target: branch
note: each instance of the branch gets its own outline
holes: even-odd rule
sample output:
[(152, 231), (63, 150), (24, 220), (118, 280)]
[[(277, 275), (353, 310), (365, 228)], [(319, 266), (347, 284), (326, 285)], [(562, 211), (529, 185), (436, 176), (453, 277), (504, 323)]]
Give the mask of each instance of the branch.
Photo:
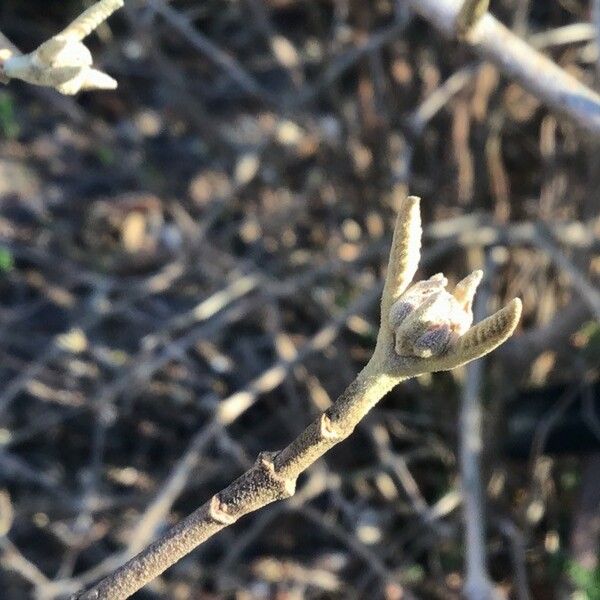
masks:
[(420, 254), (421, 227), (418, 198), (410, 197), (403, 202), (398, 215), (382, 299), (382, 314), (376, 346), (370, 361), (333, 405), (312, 423), (282, 452), (262, 452), (253, 467), (139, 554), (88, 591), (75, 595), (73, 600), (120, 600), (128, 597), (217, 532), (234, 523), (241, 517), (270, 503), (294, 495), (297, 477), (331, 448), (349, 436), (360, 421), (386, 393), (403, 380), (423, 373), (452, 369), (484, 355), (502, 343), (513, 333), (520, 316), (520, 300), (515, 300), (499, 312), (471, 328), (471, 303), (481, 272), (476, 272), (461, 282), (451, 294), (445, 288), (447, 281), (441, 274), (406, 289), (416, 270)]
[[(462, 397), (459, 425), (461, 483), (463, 498), (463, 518), (465, 529), (465, 571), (464, 595), (467, 600), (493, 600), (499, 598), (488, 575), (485, 536), (485, 503), (481, 472), (481, 455), (484, 447), (482, 427), (483, 411), (481, 394), (484, 372), (484, 360), (472, 362), (467, 368), (466, 377)], [(475, 316), (484, 315), (491, 294), (487, 284), (479, 295), (475, 310)], [(497, 266), (490, 255), (487, 262), (489, 275), (493, 275)]]
[(536, 50), (508, 29), (488, 12), (481, 14), (481, 8), (485, 6), (486, 2), (467, 0), (407, 0), (412, 9), (422, 17), (432, 23), (446, 35), (452, 37), (458, 37), (478, 54), (493, 63), (509, 78), (517, 81), (527, 90), (556, 111), (566, 114), (582, 127), (596, 134), (600, 134), (600, 96), (562, 69), (551, 60)]
[(162, 0), (150, 0), (149, 5), (159, 14), (190, 43), (200, 52), (204, 54), (209, 60), (219, 67), (243, 90), (250, 95), (260, 99), (268, 104), (273, 102), (274, 98), (250, 75), (244, 69), (235, 58), (215, 45), (211, 40), (196, 30), (187, 17)]
[(0, 81), (7, 84), (10, 79), (19, 79), (34, 85), (54, 88), (62, 94), (73, 95), (82, 90), (101, 89), (115, 89), (118, 83), (107, 74), (93, 68), (93, 59), (89, 49), (81, 42), (113, 13), (124, 5), (124, 0), (99, 0), (60, 32), (42, 44), (31, 53), (24, 55), (0, 32)]
[[(8, 59), (13, 56), (19, 56), (23, 53), (0, 31), (0, 66)], [(3, 68), (0, 68), (0, 83), (8, 84), (10, 80), (3, 72)]]

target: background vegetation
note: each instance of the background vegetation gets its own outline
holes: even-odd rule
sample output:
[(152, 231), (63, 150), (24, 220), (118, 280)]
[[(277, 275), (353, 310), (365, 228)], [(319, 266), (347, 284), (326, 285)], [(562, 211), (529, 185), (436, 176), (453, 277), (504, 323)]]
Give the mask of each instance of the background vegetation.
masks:
[[(377, 301), (395, 208), (406, 191), (423, 197), (426, 250), (421, 275), (444, 271), (455, 283), (467, 270), (485, 266), (490, 311), (516, 295), (524, 299), (521, 333), (487, 360), (480, 392), (486, 408), (484, 455), (490, 571), (501, 589), (514, 598), (599, 598), (600, 412), (599, 397), (600, 154), (597, 140), (542, 104), (456, 42), (446, 40), (398, 1), (178, 0), (171, 3), (130, 1), (91, 42), (98, 65), (120, 81), (117, 92), (84, 94), (74, 99), (14, 82), (0, 90), (0, 386), (0, 586), (3, 598), (61, 598), (120, 563), (124, 552), (137, 550), (243, 471), (260, 450), (281, 448), (339, 394), (371, 354), (378, 317)], [(238, 522), (189, 556), (136, 598), (457, 598), (461, 588), (464, 556), (456, 446), (463, 373), (456, 372), (413, 380), (393, 391), (346, 443), (318, 463), (300, 483), (298, 496)], [(497, 0), (492, 13), (580, 79), (597, 88), (598, 53), (589, 2), (577, 0)], [(81, 10), (81, 2), (3, 1), (0, 10), (1, 30), (26, 52), (52, 35)]]

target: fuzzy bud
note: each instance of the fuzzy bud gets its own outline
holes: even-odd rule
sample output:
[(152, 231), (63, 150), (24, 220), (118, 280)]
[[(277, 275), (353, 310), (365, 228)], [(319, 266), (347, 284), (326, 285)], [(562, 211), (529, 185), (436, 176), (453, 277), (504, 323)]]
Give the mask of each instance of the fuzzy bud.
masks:
[(392, 305), (389, 315), (389, 321), (395, 335), (395, 350), (398, 355), (425, 358), (440, 356), (453, 346), (459, 338), (470, 328), (473, 319), (472, 308), (473, 296), (482, 277), (482, 271), (476, 271), (457, 284), (453, 293), (447, 291), (448, 280), (440, 273), (413, 285)]

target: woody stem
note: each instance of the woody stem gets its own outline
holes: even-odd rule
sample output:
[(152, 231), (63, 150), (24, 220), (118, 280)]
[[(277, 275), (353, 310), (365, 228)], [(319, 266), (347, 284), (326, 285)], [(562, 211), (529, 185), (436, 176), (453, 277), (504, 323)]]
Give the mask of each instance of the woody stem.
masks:
[(171, 529), (162, 537), (88, 591), (75, 596), (73, 600), (119, 600), (127, 598), (195, 548), (222, 529), (232, 524), (241, 517), (277, 500), (293, 496), (297, 477), (329, 449), (349, 436), (360, 421), (375, 404), (403, 378), (384, 374), (379, 354), (375, 353), (370, 362), (331, 407), (309, 425), (292, 443), (279, 453), (262, 452), (252, 468)]

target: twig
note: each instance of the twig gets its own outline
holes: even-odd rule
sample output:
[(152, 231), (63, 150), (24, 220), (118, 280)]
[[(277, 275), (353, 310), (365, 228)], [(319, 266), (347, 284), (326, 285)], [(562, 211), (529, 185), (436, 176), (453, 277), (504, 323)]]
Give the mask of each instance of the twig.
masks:
[(459, 0), (407, 0), (412, 9), (450, 37), (459, 37), (482, 57), (495, 64), (509, 78), (517, 81), (526, 89), (556, 111), (566, 114), (582, 127), (594, 134), (600, 134), (600, 96), (562, 69), (551, 60), (534, 49), (526, 42), (513, 33), (489, 13), (483, 15), (466, 31), (461, 30), (459, 24), (459, 16), (463, 3)]
[(10, 46), (0, 54), (0, 75), (3, 81), (13, 78), (35, 85), (54, 88), (62, 94), (73, 95), (81, 90), (100, 89), (113, 89), (117, 87), (117, 82), (105, 73), (93, 68), (93, 61), (90, 50), (81, 42), (114, 12), (123, 6), (124, 0), (99, 0), (79, 16), (63, 30), (39, 46), (36, 50), (26, 55), (11, 50)]
[[(258, 518), (249, 529), (241, 537), (237, 538), (233, 547), (229, 548), (227, 556), (222, 560), (219, 569), (222, 574), (226, 573), (253, 536), (263, 527), (280, 513), (285, 511), (296, 512), (311, 521), (315, 522), (320, 529), (326, 530), (343, 543), (370, 567), (372, 572), (386, 581), (397, 581), (397, 577), (384, 564), (379, 557), (354, 536), (348, 533), (336, 522), (326, 518), (307, 504), (309, 500), (328, 490), (333, 491), (340, 486), (340, 480), (325, 469), (311, 469), (308, 479), (303, 485), (301, 490), (286, 505), (279, 505), (270, 511), (263, 513), (263, 518)], [(248, 468), (247, 461), (242, 461), (243, 467)], [(226, 579), (221, 575), (220, 580)], [(230, 440), (232, 444), (236, 443)]]
[(542, 49), (578, 43), (593, 41), (596, 37), (596, 28), (592, 25), (588, 23), (574, 23), (572, 24), (563, 26), (534, 34), (527, 38), (529, 43), (537, 49)]
[(473, 64), (457, 71), (450, 76), (423, 101), (407, 120), (407, 125), (415, 137), (421, 135), (425, 127), (442, 108), (471, 81), (476, 74), (479, 68), (479, 64)]
[(328, 450), (349, 436), (360, 421), (383, 396), (401, 381), (419, 374), (456, 368), (488, 353), (506, 340), (515, 329), (521, 313), (520, 301), (515, 299), (500, 311), (469, 329), (472, 316), (470, 309), (480, 273), (475, 273), (459, 283), (452, 295), (445, 290), (446, 281), (442, 275), (416, 284), (404, 295), (416, 271), (419, 262), (421, 234), (419, 200), (413, 196), (403, 201), (397, 220), (381, 304), (381, 321), (375, 349), (370, 361), (333, 405), (312, 423), (282, 452), (262, 452), (253, 467), (126, 564), (89, 591), (75, 595), (80, 600), (103, 599), (118, 600), (127, 598), (214, 534), (237, 521), (241, 517), (274, 501), (292, 496), (298, 476)]
[(0, 563), (7, 569), (20, 574), (24, 579), (38, 588), (42, 588), (50, 582), (46, 576), (31, 562), (21, 553), (17, 546), (12, 543), (8, 537), (2, 536), (0, 539)]
[[(277, 387), (293, 367), (299, 364), (313, 353), (324, 350), (333, 342), (340, 329), (352, 314), (360, 312), (373, 303), (379, 290), (375, 289), (365, 294), (331, 322), (321, 329), (290, 359), (278, 361), (251, 381), (241, 390), (234, 393), (219, 403), (217, 412), (209, 422), (201, 427), (193, 436), (186, 450), (173, 467), (168, 477), (159, 487), (158, 492), (149, 504), (130, 534), (126, 550), (109, 557), (88, 571), (69, 581), (68, 585), (84, 585), (115, 568), (122, 562), (130, 558), (150, 542), (187, 484), (190, 476), (204, 448), (251, 407), (259, 396)], [(60, 585), (64, 587), (68, 584), (64, 580)]]
[(274, 99), (269, 92), (262, 87), (252, 76), (248, 74), (236, 60), (218, 47), (210, 40), (195, 29), (187, 17), (160, 0), (150, 0), (150, 5), (159, 14), (200, 52), (206, 56), (209, 60), (222, 69), (229, 76), (231, 80), (237, 83), (241, 89), (251, 96), (258, 98), (268, 103), (273, 103)]
[[(488, 574), (485, 535), (485, 517), (483, 491), (481, 476), (481, 455), (483, 447), (482, 424), (483, 415), (481, 395), (484, 361), (479, 359), (468, 366), (462, 399), (459, 430), (460, 440), (460, 466), (463, 501), (463, 516), (465, 525), (466, 571), (464, 594), (467, 600), (490, 600), (498, 597)], [(485, 313), (490, 294), (488, 286), (484, 284), (475, 306), (475, 318), (479, 318)], [(488, 266), (493, 267), (492, 261), (488, 261)]]
[(496, 355), (497, 359), (503, 364), (505, 371), (511, 373), (515, 382), (520, 381), (529, 370), (531, 364), (543, 351), (553, 351), (559, 353), (570, 352), (571, 348), (568, 341), (569, 337), (589, 318), (590, 311), (587, 305), (579, 298), (575, 298), (568, 305), (563, 308), (546, 324), (541, 327), (529, 330), (517, 338), (512, 338), (508, 343), (504, 345)]
[(530, 600), (527, 576), (525, 546), (523, 536), (513, 522), (507, 519), (502, 519), (498, 524), (498, 528), (506, 537), (510, 543), (511, 555), (511, 563), (513, 567), (515, 584), (515, 596), (517, 600)]
[[(193, 435), (184, 453), (173, 466), (168, 477), (157, 487), (158, 492), (148, 505), (129, 535), (127, 548), (108, 557), (90, 569), (74, 578), (60, 581), (55, 588), (72, 591), (89, 584), (113, 570), (148, 544), (157, 533), (177, 499), (185, 488), (203, 450), (219, 436), (227, 434), (225, 428), (233, 423), (255, 404), (260, 395), (271, 391), (280, 385), (289, 372), (312, 354), (324, 350), (333, 343), (342, 326), (347, 324), (353, 315), (364, 311), (374, 303), (381, 293), (381, 285), (365, 293), (315, 334), (287, 360), (277, 360), (243, 387), (218, 403), (217, 413)], [(329, 272), (336, 264), (327, 264), (299, 276), (293, 276), (290, 281), (272, 282), (270, 293), (277, 295), (289, 295), (304, 285), (309, 285), (319, 273)], [(446, 241), (440, 241), (423, 253), (421, 263), (426, 264), (433, 261), (450, 248)], [(162, 361), (155, 360), (150, 366), (147, 357), (137, 362), (150, 367), (145, 372), (146, 380)], [(372, 249), (365, 252), (364, 257), (370, 256), (373, 251), (380, 252), (380, 244), (376, 243)], [(436, 518), (433, 510), (424, 517), (429, 522)], [(236, 318), (249, 311), (236, 311)], [(96, 397), (91, 404), (96, 404), (101, 401)], [(195, 313), (195, 309), (185, 315)]]

